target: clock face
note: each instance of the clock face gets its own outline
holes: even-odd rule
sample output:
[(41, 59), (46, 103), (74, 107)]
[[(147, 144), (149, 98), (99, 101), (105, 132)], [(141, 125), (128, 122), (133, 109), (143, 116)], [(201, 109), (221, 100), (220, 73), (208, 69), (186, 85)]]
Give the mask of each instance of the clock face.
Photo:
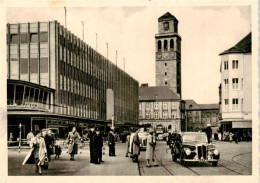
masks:
[(161, 59), (162, 58), (162, 54), (160, 53), (159, 52), (156, 56), (157, 59)]
[(163, 53), (162, 57), (164, 58), (162, 59), (167, 59), (168, 57), (168, 53)]
[(170, 53), (170, 58), (175, 58), (175, 52), (171, 52), (173, 53)]
[(163, 25), (164, 30), (169, 30), (169, 22), (164, 22)]

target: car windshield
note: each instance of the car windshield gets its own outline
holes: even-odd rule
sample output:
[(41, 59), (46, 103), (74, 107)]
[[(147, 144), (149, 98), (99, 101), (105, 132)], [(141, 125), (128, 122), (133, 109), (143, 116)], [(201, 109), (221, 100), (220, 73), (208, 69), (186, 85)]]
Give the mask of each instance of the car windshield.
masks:
[(207, 137), (205, 135), (195, 134), (186, 134), (184, 135), (183, 136), (183, 142), (199, 142), (206, 143), (207, 141)]

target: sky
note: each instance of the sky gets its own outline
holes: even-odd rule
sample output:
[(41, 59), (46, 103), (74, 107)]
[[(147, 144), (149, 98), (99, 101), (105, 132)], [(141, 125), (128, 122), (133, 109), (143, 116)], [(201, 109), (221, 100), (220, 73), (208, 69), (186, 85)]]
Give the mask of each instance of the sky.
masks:
[[(107, 53), (106, 43), (108, 43), (108, 57), (114, 64), (116, 61), (116, 49), (118, 53), (117, 62), (119, 67), (123, 69), (124, 65), (123, 58), (125, 58), (125, 71), (140, 83), (147, 83), (151, 86), (155, 86), (155, 36), (158, 32), (158, 18), (167, 12), (169, 12), (179, 20), (178, 32), (182, 39), (181, 45), (182, 81), (182, 99), (194, 99), (198, 104), (219, 103), (218, 88), (220, 81), (220, 64), (221, 58), (218, 54), (233, 46), (251, 31), (251, 6), (163, 6), (153, 6), (133, 7), (127, 6), (125, 7), (67, 7), (67, 28), (78, 37), (82, 39), (83, 35), (83, 27), (81, 21), (85, 21), (84, 28), (85, 42), (93, 48), (96, 48), (96, 33), (97, 35), (97, 51), (106, 57)], [(64, 7), (44, 8), (16, 8), (12, 7), (7, 9), (7, 23), (18, 23), (42, 21), (51, 21), (56, 20), (65, 26)]]

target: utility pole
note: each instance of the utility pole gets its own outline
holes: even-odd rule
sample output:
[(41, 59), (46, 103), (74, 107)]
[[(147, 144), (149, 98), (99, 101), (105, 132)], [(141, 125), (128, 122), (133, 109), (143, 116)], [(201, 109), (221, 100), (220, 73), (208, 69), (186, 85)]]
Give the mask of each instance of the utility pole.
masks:
[(19, 154), (21, 150), (21, 128), (22, 126), (20, 122), (19, 125)]
[(116, 67), (117, 65), (117, 56), (118, 54), (116, 49), (116, 51)]
[(66, 13), (66, 7), (64, 7), (65, 13), (65, 28), (67, 28)]
[(106, 43), (107, 49), (107, 61), (108, 59), (108, 43)]
[(83, 28), (83, 42), (84, 40), (84, 27), (85, 21), (81, 21)]
[(97, 32), (96, 34), (96, 52), (97, 50)]

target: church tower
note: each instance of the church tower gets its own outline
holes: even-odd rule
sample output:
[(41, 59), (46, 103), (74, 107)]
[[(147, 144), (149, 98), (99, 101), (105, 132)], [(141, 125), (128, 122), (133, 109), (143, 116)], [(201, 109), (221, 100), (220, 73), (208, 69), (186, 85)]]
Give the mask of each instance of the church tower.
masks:
[(162, 16), (158, 20), (158, 34), (155, 35), (156, 49), (156, 86), (167, 86), (175, 93), (179, 94), (181, 99), (181, 38), (178, 32), (178, 20), (171, 14), (168, 12)]

